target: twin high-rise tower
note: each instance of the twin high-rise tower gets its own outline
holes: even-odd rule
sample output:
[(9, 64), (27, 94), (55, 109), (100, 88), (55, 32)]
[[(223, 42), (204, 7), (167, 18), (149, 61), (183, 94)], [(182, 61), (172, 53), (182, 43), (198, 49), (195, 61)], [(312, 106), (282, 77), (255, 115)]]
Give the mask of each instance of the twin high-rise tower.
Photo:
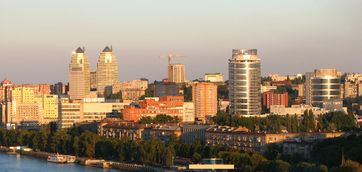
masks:
[[(69, 66), (69, 93), (70, 99), (82, 99), (88, 96), (90, 92), (90, 66), (88, 58), (85, 53), (85, 50), (79, 47), (73, 53), (71, 58), (71, 62)], [(101, 53), (98, 60), (96, 73), (97, 91), (98, 96), (103, 97), (106, 90), (111, 87), (114, 83), (118, 82), (118, 64), (115, 56), (112, 49), (107, 46)]]
[(97, 67), (96, 75), (97, 91), (98, 95), (103, 96), (109, 94), (112, 92), (111, 87), (114, 83), (118, 82), (118, 65), (115, 54), (114, 55), (112, 48), (107, 47), (104, 48), (104, 49), (101, 53), (98, 60)]
[(90, 64), (87, 56), (86, 56), (84, 48), (83, 49), (79, 47), (72, 54), (71, 58), (71, 62), (69, 66), (69, 95), (71, 99), (82, 99), (88, 95), (89, 95), (90, 91)]

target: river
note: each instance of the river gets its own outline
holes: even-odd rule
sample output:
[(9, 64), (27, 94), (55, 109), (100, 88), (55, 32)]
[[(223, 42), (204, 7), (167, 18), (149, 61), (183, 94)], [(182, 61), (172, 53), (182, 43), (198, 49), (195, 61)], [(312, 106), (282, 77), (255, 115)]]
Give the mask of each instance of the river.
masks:
[(68, 164), (59, 164), (47, 162), (46, 160), (23, 155), (11, 155), (4, 153), (0, 153), (0, 171), (3, 172), (116, 172), (119, 170), (109, 169), (103, 169), (92, 167), (83, 166), (81, 165), (72, 163)]

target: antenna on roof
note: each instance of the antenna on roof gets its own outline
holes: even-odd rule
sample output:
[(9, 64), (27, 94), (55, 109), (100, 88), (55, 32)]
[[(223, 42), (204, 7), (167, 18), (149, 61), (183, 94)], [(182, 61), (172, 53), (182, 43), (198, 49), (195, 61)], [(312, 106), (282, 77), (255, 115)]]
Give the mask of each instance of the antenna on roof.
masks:
[(83, 45), (83, 50), (85, 53), (85, 47)]

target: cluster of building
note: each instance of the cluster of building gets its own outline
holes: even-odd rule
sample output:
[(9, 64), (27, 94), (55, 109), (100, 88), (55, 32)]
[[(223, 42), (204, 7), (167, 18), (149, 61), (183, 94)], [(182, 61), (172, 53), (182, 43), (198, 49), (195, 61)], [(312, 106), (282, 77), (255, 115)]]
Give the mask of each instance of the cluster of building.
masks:
[[(284, 115), (298, 115), (302, 116), (305, 110), (311, 110), (317, 115), (332, 111), (347, 111), (342, 102), (343, 98), (352, 98), (362, 95), (362, 74), (343, 74), (335, 69), (317, 69), (313, 72), (308, 72), (304, 75), (300, 74), (287, 76), (275, 74), (270, 75), (268, 80), (261, 80), (261, 62), (256, 49), (232, 49), (232, 56), (229, 60), (229, 81), (224, 83), (224, 75), (220, 73), (207, 73), (199, 80), (189, 81), (185, 78), (185, 65), (171, 63), (172, 54), (168, 58), (168, 68), (167, 79), (150, 83), (146, 79), (142, 79), (120, 82), (117, 59), (112, 48), (107, 46), (103, 50), (99, 56), (96, 70), (92, 71), (84, 48), (78, 48), (72, 53), (69, 68), (69, 84), (64, 84), (60, 82), (53, 85), (45, 84), (23, 85), (14, 85), (8, 80), (4, 80), (0, 85), (1, 120), (2, 125), (19, 125), (34, 122), (41, 124), (46, 124), (50, 122), (57, 122), (59, 128), (68, 128), (78, 123), (89, 122), (97, 122), (109, 117), (122, 116), (123, 120), (131, 122), (136, 122), (145, 117), (153, 118), (160, 114), (164, 114), (177, 118), (183, 123), (208, 123), (211, 117), (215, 116), (218, 111), (228, 111), (230, 115), (247, 116)], [(225, 87), (228, 92), (226, 96), (218, 96), (220, 86)], [(289, 88), (283, 90), (279, 87)]]

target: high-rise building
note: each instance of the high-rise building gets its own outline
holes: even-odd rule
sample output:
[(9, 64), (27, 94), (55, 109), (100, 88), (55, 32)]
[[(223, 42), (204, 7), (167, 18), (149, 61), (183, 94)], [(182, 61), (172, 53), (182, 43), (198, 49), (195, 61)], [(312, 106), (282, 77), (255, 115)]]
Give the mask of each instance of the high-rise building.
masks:
[(97, 91), (98, 95), (103, 96), (105, 96), (105, 91), (107, 95), (111, 93), (113, 84), (118, 82), (118, 65), (116, 57), (114, 53), (113, 54), (113, 49), (106, 46), (102, 52), (100, 54), (97, 65), (96, 77), (97, 85)]
[(258, 58), (256, 49), (234, 49), (232, 52), (232, 57), (229, 61), (229, 86), (230, 114), (239, 115), (259, 115), (261, 112), (261, 92), (260, 88), (261, 80), (261, 69), (260, 58)]
[(341, 72), (339, 72), (335, 69), (317, 69), (313, 72), (308, 72), (306, 75), (306, 84), (305, 82), (306, 90), (306, 104), (311, 105), (317, 107), (322, 107), (324, 102), (328, 100), (340, 99)]
[(168, 67), (168, 78), (169, 82), (180, 83), (186, 82), (185, 81), (185, 66), (182, 64), (170, 64)]
[(195, 107), (195, 110), (196, 118), (201, 121), (204, 121), (209, 117), (216, 115), (218, 106), (217, 101), (217, 86), (215, 83), (207, 82), (196, 82), (192, 84), (192, 99), (194, 103)]
[(69, 66), (69, 95), (71, 99), (82, 99), (86, 97), (90, 92), (90, 66), (88, 58), (85, 53), (85, 50), (79, 47), (72, 54), (71, 58), (71, 62)]

